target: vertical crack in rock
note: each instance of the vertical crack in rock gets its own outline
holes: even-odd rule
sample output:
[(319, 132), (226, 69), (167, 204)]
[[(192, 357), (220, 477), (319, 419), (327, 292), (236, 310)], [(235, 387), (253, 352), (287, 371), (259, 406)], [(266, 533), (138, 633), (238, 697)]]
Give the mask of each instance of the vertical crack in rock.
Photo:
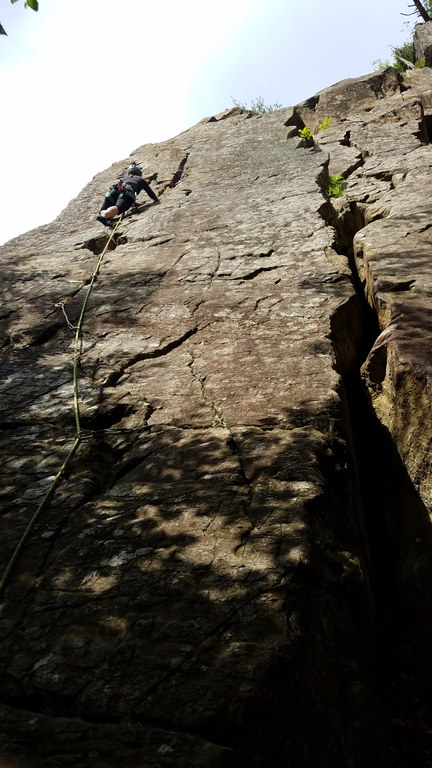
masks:
[(186, 152), (184, 157), (179, 164), (178, 170), (174, 173), (173, 178), (171, 182), (168, 186), (172, 188), (178, 184), (182, 182), (184, 176), (186, 164), (188, 160), (189, 156), (189, 152)]
[(216, 403), (208, 391), (205, 382), (206, 376), (198, 373), (195, 369), (195, 360), (191, 354), (192, 359), (188, 365), (194, 378), (199, 384), (202, 396), (205, 402), (210, 406), (213, 416), (211, 423), (211, 427), (223, 427), (227, 428), (227, 423), (220, 403)]
[[(415, 721), (422, 707), (426, 721), (430, 718), (428, 699), (424, 689), (423, 670), (428, 664), (430, 630), (427, 609), (431, 578), (431, 563), (417, 558), (409, 549), (408, 540), (431, 542), (429, 515), (403, 464), (391, 436), (381, 423), (372, 407), (360, 369), (369, 353), (368, 372), (369, 380), (380, 385), (386, 374), (387, 360), (386, 331), (381, 334), (377, 314), (366, 297), (365, 284), (357, 270), (353, 255), (352, 238), (362, 227), (364, 208), (349, 201), (336, 211), (330, 203), (322, 207), (321, 214), (335, 230), (337, 251), (347, 256), (357, 295), (341, 306), (332, 318), (331, 337), (336, 351), (338, 367), (342, 377), (347, 419), (347, 438), (355, 458), (360, 494), (358, 525), (368, 571), (368, 581), (374, 608), (378, 644), (379, 686), (383, 709), (394, 731), (392, 735), (396, 742), (406, 737), (404, 729), (400, 730), (404, 718)], [(376, 344), (377, 339), (383, 339), (382, 344)]]
[(239, 464), (240, 474), (239, 472), (240, 481), (247, 487), (247, 497), (245, 500), (243, 510), (244, 514), (249, 521), (250, 525), (242, 531), (239, 544), (235, 546), (234, 553), (239, 556), (243, 553), (246, 545), (255, 526), (251, 516), (251, 511), (254, 500), (253, 495), (253, 485), (250, 481), (247, 475), (243, 458), (240, 444), (233, 431), (230, 430), (230, 436), (227, 442), (227, 446), (233, 454), (237, 456)]
[(244, 502), (243, 509), (243, 513), (249, 521), (250, 525), (241, 532), (240, 541), (234, 548), (234, 553), (238, 555), (243, 551), (249, 538), (251, 533), (255, 527), (250, 515), (250, 511), (253, 501), (253, 488), (246, 472), (239, 442), (228, 424), (220, 404), (216, 403), (207, 389), (204, 375), (198, 373), (195, 368), (195, 361), (191, 352), (191, 359), (189, 367), (194, 378), (199, 384), (202, 396), (206, 404), (210, 406), (213, 416), (211, 423), (211, 427), (220, 427), (228, 430), (229, 434), (227, 445), (231, 453), (237, 457), (239, 464), (239, 472), (238, 474), (239, 482), (247, 488), (247, 497)]
[[(335, 247), (339, 254), (346, 255), (352, 274), (355, 296), (340, 307), (331, 319), (331, 338), (336, 350), (338, 367), (343, 379), (349, 423), (348, 431), (356, 459), (363, 504), (364, 524), (363, 539), (367, 541), (368, 553), (372, 570), (372, 579), (378, 612), (382, 610), (383, 602), (395, 599), (397, 589), (392, 576), (392, 560), (397, 554), (391, 551), (391, 537), (386, 529), (386, 517), (383, 507), (386, 490), (398, 483), (402, 468), (394, 475), (389, 473), (388, 453), (396, 453), (389, 439), (384, 437), (384, 432), (369, 403), (367, 393), (361, 377), (361, 367), (373, 347), (380, 332), (377, 315), (367, 300), (361, 278), (357, 271), (353, 255), (352, 241), (354, 236), (364, 225), (363, 208), (352, 201), (336, 211), (330, 202), (326, 203), (320, 211), (327, 223), (335, 229)], [(381, 380), (384, 376), (386, 361), (386, 345), (375, 348), (371, 375)], [(380, 477), (381, 489), (377, 483), (377, 477)]]
[[(184, 151), (182, 158), (178, 161), (178, 165), (176, 170), (172, 172), (172, 168), (167, 174), (159, 173), (155, 173), (152, 178), (157, 182), (159, 190), (159, 197), (168, 189), (172, 189), (182, 182), (185, 176), (185, 169), (190, 154), (188, 151)], [(187, 194), (191, 194), (191, 190), (187, 190)]]

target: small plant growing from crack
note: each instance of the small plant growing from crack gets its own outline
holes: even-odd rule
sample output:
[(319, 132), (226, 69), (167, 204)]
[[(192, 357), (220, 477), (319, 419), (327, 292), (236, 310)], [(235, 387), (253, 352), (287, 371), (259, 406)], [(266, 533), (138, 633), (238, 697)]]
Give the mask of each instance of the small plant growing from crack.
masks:
[(303, 128), (298, 129), (298, 132), (299, 136), (307, 141), (313, 141), (313, 134), (311, 130), (308, 126), (304, 126)]
[(329, 198), (334, 197), (336, 198), (344, 196), (344, 189), (343, 187), (345, 179), (341, 174), (336, 174), (334, 175), (329, 175), (327, 181), (325, 189), (325, 195)]
[(325, 117), (323, 121), (319, 124), (318, 129), (318, 133), (320, 133), (327, 129), (331, 124), (333, 120), (333, 118), (329, 117)]
[[(305, 141), (313, 143), (314, 141), (314, 134), (309, 126), (305, 125), (303, 128), (299, 128), (298, 131), (299, 136), (305, 140)], [(331, 124), (333, 120), (331, 117), (325, 117), (318, 127), (316, 133), (321, 133), (327, 129)]]

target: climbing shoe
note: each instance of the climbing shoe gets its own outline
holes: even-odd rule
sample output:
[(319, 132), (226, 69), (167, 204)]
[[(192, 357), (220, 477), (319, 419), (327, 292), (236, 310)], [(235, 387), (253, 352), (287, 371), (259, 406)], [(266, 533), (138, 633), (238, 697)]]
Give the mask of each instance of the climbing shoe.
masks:
[(113, 222), (105, 217), (104, 217), (100, 215), (96, 217), (98, 221), (104, 224), (104, 225), (112, 228), (113, 226)]

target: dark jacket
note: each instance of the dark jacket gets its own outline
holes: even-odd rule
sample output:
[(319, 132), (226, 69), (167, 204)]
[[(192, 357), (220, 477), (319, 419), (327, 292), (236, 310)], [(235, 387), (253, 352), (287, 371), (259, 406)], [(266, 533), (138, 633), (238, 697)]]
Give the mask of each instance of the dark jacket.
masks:
[(148, 194), (150, 198), (155, 201), (159, 200), (157, 196), (150, 186), (142, 177), (134, 175), (123, 177), (119, 180), (124, 184), (130, 186), (132, 188), (136, 195), (143, 190)]

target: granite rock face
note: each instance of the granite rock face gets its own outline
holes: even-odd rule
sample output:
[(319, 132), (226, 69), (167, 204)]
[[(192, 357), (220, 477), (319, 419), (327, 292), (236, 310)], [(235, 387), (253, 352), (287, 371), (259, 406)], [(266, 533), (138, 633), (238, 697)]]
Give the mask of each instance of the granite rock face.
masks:
[(415, 25), (413, 41), (416, 62), (425, 59), (425, 64), (428, 68), (432, 66), (432, 21)]
[[(391, 69), (332, 86), (301, 105), (254, 118), (237, 107), (205, 120), (168, 142), (140, 147), (133, 155), (162, 201), (125, 217), (113, 235), (94, 220), (103, 193), (129, 161), (121, 161), (97, 176), (53, 223), (22, 236), (0, 248), (1, 279), (2, 573), (39, 505), (44, 505), (9, 574), (2, 597), (1, 627), (0, 750), (4, 764), (24, 768), (75, 766), (187, 767), (384, 766), (427, 765), (431, 716), (426, 704), (431, 595), (431, 276), (432, 76), (430, 68), (400, 75)], [(43, 501), (77, 437), (75, 400), (79, 408), (80, 444), (47, 505)], [(345, 177), (343, 198), (327, 198), (328, 174)], [(74, 336), (84, 301), (85, 309), (74, 393)], [(297, 130), (307, 124), (316, 132), (312, 143), (301, 139)]]

